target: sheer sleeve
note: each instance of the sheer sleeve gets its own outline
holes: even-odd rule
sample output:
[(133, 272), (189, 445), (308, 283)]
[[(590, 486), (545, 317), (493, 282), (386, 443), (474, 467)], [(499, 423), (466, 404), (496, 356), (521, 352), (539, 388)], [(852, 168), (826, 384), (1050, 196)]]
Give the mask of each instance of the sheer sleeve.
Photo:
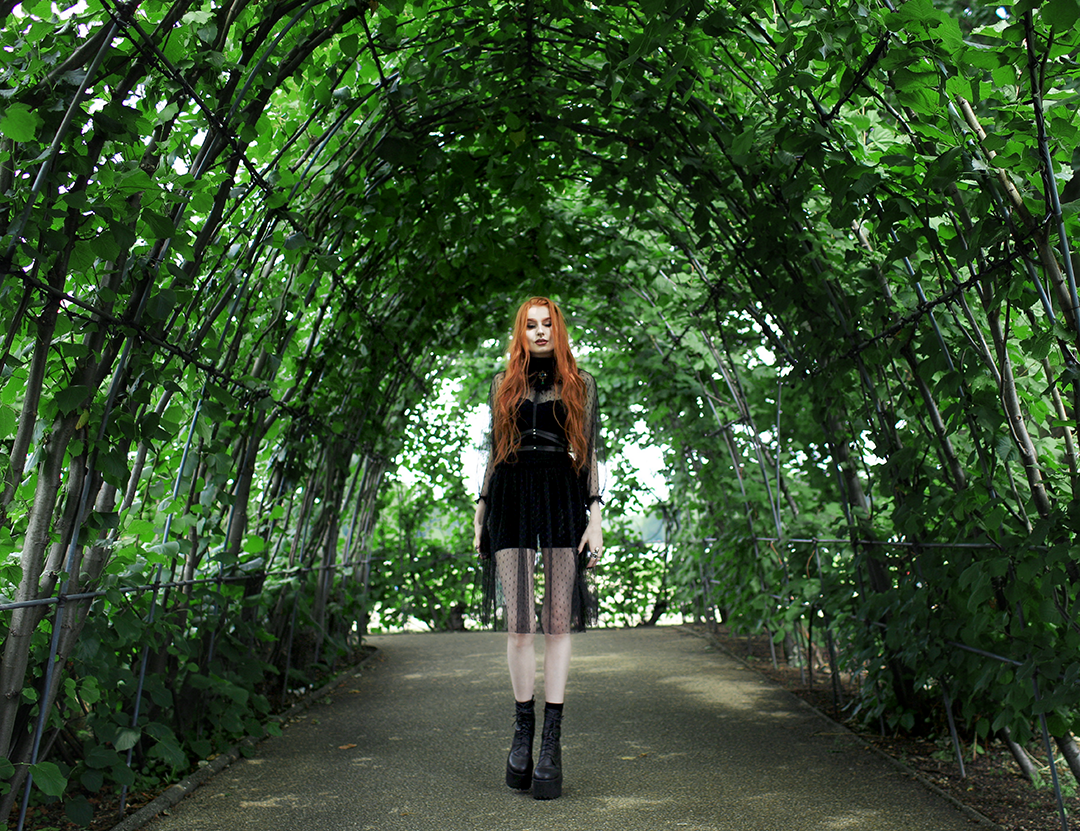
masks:
[(479, 498), (484, 500), (488, 499), (491, 480), (494, 470), (493, 460), (495, 453), (494, 425), (495, 403), (498, 390), (505, 376), (505, 371), (496, 373), (492, 380), (488, 399), (489, 411), (489, 425), (482, 448), (486, 458), (485, 468), (480, 491)]
[(584, 484), (589, 504), (602, 500), (605, 482), (603, 478), (604, 463), (597, 388), (595, 378), (587, 372), (579, 371), (585, 383), (586, 391), (585, 414), (585, 433), (588, 439), (588, 456), (586, 465), (583, 471)]

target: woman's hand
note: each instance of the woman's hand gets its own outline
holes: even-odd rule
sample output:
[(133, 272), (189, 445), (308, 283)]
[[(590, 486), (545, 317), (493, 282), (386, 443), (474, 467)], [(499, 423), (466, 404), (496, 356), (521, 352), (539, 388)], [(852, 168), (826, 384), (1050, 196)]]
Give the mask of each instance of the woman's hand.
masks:
[(480, 545), (486, 509), (486, 502), (481, 498), (477, 503), (474, 515), (474, 548), (475, 552), (480, 553)]
[(599, 511), (592, 511), (590, 520), (579, 545), (578, 552), (582, 553), (587, 547), (591, 555), (586, 567), (591, 568), (596, 566), (603, 549), (603, 538), (601, 526), (601, 519)]

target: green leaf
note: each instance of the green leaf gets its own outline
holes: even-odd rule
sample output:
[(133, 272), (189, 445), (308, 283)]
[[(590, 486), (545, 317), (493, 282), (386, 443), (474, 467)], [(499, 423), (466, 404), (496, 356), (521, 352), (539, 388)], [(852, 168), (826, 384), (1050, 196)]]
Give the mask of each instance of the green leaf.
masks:
[(340, 49), (343, 55), (350, 58), (354, 58), (358, 54), (359, 48), (359, 37), (355, 34), (351, 34), (342, 37), (338, 43)]
[(67, 781), (56, 764), (51, 762), (44, 762), (29, 766), (29, 772), (33, 776), (34, 784), (44, 793), (49, 796), (58, 797), (62, 795), (67, 786)]
[(96, 769), (100, 769), (121, 764), (123, 761), (117, 751), (103, 745), (96, 745), (86, 752), (85, 759), (86, 766)]
[(134, 519), (125, 529), (126, 533), (137, 537), (145, 543), (153, 540), (156, 534), (156, 527), (154, 523), (143, 519)]
[(112, 778), (119, 784), (130, 786), (134, 784), (135, 780), (135, 774), (127, 764), (118, 764), (110, 768)]
[(127, 458), (127, 454), (124, 448), (116, 444), (110, 445), (102, 450), (102, 445), (98, 444), (99, 452), (96, 458), (97, 469), (112, 483), (121, 487), (125, 486), (130, 473)]
[(39, 115), (27, 105), (20, 102), (15, 102), (7, 106), (0, 118), (0, 133), (16, 142), (28, 142), (34, 140), (38, 129), (43, 122)]
[(104, 773), (100, 770), (92, 769), (88, 769), (81, 774), (78, 781), (88, 790), (92, 792), (97, 792), (104, 785)]
[(6, 406), (0, 405), (0, 435), (7, 436), (14, 436), (17, 426), (17, 415), (15, 411)]
[(93, 806), (89, 802), (86, 797), (80, 794), (65, 803), (65, 813), (68, 818), (77, 825), (88, 826), (92, 822), (94, 814)]
[(78, 408), (91, 392), (90, 387), (85, 385), (72, 385), (62, 390), (57, 393), (55, 399), (58, 409), (61, 414), (67, 414)]
[(189, 742), (189, 746), (199, 759), (205, 759), (213, 752), (213, 744), (207, 739), (196, 739)]
[(147, 303), (146, 310), (147, 315), (152, 318), (158, 320), (163, 320), (167, 319), (177, 302), (177, 297), (175, 292), (168, 288), (162, 288), (151, 297)]
[(148, 754), (149, 756), (161, 758), (169, 765), (174, 768), (182, 768), (187, 766), (188, 762), (188, 758), (175, 741), (169, 740), (161, 740), (152, 747)]
[(900, 5), (895, 15), (902, 21), (906, 23), (927, 23), (940, 20), (945, 17), (945, 13), (936, 8), (932, 0), (911, 0)]
[(404, 166), (415, 163), (418, 155), (418, 149), (414, 142), (407, 138), (386, 135), (377, 147), (377, 151), (381, 157), (391, 164)]
[(141, 730), (137, 728), (125, 727), (121, 727), (118, 731), (116, 737), (112, 743), (117, 751), (126, 751), (133, 747), (139, 740), (141, 736)]
[(146, 223), (154, 239), (163, 239), (172, 237), (176, 232), (176, 228), (171, 219), (151, 210), (144, 210), (141, 216), (142, 221)]
[(1055, 32), (1069, 32), (1075, 30), (1080, 17), (1080, 2), (1076, 0), (1049, 0), (1040, 7), (1039, 13), (1043, 20), (1050, 25)]

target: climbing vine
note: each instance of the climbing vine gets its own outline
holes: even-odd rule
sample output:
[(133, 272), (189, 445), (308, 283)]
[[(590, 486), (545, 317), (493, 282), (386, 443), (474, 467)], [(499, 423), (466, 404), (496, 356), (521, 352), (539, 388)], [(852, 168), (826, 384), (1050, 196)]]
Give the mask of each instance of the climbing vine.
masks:
[[(0, 681), (0, 806), (6, 816), (28, 796), (67, 799), (71, 817), (88, 822), (86, 790), (169, 776), (259, 726), (273, 705), (357, 647), (372, 615), (460, 626), (471, 595), (463, 480), (412, 427), (447, 378), (457, 382), (458, 412), (471, 411), (496, 364), (510, 309), (529, 293), (558, 296), (601, 386), (612, 475), (606, 514), (622, 553), (606, 568), (614, 619), (625, 623), (676, 610), (767, 632), (793, 646), (826, 632), (866, 681), (859, 707), (897, 729), (937, 729), (942, 706), (967, 730), (1075, 749), (1077, 658), (1077, 355), (1080, 323), (1072, 240), (1077, 224), (1077, 9), (1074, 0), (1004, 4), (646, 1), (639, 4), (360, 2), (0, 2), (0, 307), (4, 326), (0, 388), (0, 609), (5, 631)], [(665, 498), (646, 494), (617, 448), (643, 440), (664, 449)], [(654, 512), (664, 544), (648, 547), (630, 515)], [(428, 460), (420, 486), (398, 473), (403, 454)], [(441, 438), (454, 461), (468, 442), (451, 417)]]

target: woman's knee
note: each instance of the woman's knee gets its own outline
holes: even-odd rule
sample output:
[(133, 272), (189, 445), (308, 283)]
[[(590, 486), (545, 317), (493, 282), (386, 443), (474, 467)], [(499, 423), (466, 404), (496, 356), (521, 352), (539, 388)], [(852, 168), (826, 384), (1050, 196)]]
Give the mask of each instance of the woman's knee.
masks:
[(522, 633), (508, 632), (508, 645), (514, 649), (528, 649), (533, 647), (535, 638), (534, 633)]

